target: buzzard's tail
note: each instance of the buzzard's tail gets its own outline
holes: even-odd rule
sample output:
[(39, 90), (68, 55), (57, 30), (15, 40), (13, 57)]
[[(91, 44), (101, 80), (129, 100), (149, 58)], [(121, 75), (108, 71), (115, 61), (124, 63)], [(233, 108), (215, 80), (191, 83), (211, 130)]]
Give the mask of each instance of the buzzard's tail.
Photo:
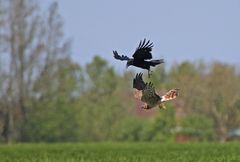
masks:
[(159, 64), (164, 63), (164, 59), (160, 59), (158, 60), (151, 60), (150, 63), (151, 61), (151, 66), (155, 66)]
[(163, 102), (175, 99), (178, 95), (178, 93), (179, 89), (173, 89), (169, 91), (165, 94), (166, 95), (161, 96), (161, 102)]

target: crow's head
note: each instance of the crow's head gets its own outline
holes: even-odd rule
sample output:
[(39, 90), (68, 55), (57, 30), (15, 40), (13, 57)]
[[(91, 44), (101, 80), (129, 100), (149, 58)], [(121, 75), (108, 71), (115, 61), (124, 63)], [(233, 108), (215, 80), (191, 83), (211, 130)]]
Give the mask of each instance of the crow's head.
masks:
[(127, 61), (126, 68), (127, 68), (132, 65), (133, 65), (133, 59), (131, 59)]

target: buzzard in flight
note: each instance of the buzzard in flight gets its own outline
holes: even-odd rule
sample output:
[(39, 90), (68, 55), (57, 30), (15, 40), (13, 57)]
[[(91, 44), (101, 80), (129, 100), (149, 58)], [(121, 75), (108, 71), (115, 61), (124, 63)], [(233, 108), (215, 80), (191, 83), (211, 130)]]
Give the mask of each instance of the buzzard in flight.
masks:
[(140, 74), (136, 74), (135, 78), (133, 80), (133, 88), (135, 89), (134, 93), (134, 97), (144, 102), (143, 109), (149, 109), (153, 108), (158, 105), (160, 109), (166, 107), (163, 105), (163, 101), (164, 102), (175, 99), (178, 95), (178, 93), (179, 89), (173, 89), (167, 92), (165, 95), (161, 96), (155, 92), (155, 89), (152, 83), (151, 82), (147, 83), (144, 82), (142, 78), (143, 73), (138, 73)]
[(144, 69), (148, 70), (148, 77), (150, 77), (150, 67), (153, 66), (153, 67), (159, 64), (164, 63), (164, 60), (162, 59), (154, 60), (150, 60), (152, 59), (152, 55), (151, 50), (152, 52), (153, 43), (150, 43), (150, 40), (146, 41), (146, 39), (142, 40), (144, 41), (140, 41), (139, 45), (136, 50), (132, 56), (134, 58), (129, 58), (129, 57), (124, 55), (120, 55), (116, 52), (118, 51), (113, 51), (114, 57), (116, 59), (123, 61), (127, 61), (126, 67), (130, 66), (130, 65), (138, 67)]

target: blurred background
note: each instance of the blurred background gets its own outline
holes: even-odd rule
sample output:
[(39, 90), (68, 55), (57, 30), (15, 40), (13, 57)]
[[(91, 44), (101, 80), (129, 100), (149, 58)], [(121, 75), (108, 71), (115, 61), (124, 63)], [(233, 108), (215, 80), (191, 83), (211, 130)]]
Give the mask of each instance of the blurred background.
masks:
[[(119, 1), (104, 0), (100, 1), (79, 1), (69, 2), (62, 0), (55, 1), (51, 0), (0, 0), (0, 142), (4, 143), (23, 142), (67, 142), (74, 141), (85, 142), (108, 141), (146, 141), (169, 142), (202, 141), (227, 141), (240, 139), (240, 22), (240, 1), (235, 0), (229, 1), (225, 0), (199, 1), (182, 0), (158, 1), (129, 1), (125, 0)], [(152, 109), (148, 111), (140, 109), (141, 103), (133, 98), (132, 91), (132, 80), (136, 73), (142, 70), (133, 68), (125, 69), (125, 63), (113, 58), (113, 50), (130, 57), (134, 52), (140, 41), (145, 38), (150, 39), (154, 44), (152, 57), (158, 59), (162, 58), (166, 61), (155, 69), (151, 78), (143, 78), (147, 81), (152, 81), (161, 94), (173, 88), (180, 88), (180, 95), (175, 101), (166, 104), (167, 110)]]

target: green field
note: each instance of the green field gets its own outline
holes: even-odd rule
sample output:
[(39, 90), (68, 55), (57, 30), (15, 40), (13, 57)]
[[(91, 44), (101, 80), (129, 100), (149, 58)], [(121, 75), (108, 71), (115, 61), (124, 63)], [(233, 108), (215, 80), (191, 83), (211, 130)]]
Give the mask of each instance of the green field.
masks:
[(104, 162), (135, 162), (133, 161), (142, 162), (152, 162), (156, 161), (169, 162), (169, 161), (176, 162), (180, 161), (183, 162), (191, 161), (195, 162), (199, 161), (204, 162), (217, 161), (228, 162), (226, 161), (236, 162), (240, 162), (240, 143), (228, 143), (224, 144), (204, 143), (173, 144), (145, 143), (99, 143), (77, 144), (68, 143), (66, 144), (24, 144), (4, 145), (0, 145), (0, 161), (3, 162), (7, 161), (10, 162), (18, 161), (25, 162), (49, 162), (53, 161), (58, 162)]

